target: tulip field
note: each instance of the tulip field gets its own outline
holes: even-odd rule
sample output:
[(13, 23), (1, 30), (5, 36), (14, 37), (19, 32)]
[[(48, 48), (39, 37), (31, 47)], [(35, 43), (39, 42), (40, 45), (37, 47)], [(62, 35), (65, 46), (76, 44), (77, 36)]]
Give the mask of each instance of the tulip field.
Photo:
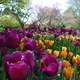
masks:
[(1, 32), (0, 33), (0, 80), (80, 80), (80, 31), (79, 29), (67, 28), (42, 28), (42, 29), (39, 27), (31, 27), (24, 29), (16, 29), (8, 27)]

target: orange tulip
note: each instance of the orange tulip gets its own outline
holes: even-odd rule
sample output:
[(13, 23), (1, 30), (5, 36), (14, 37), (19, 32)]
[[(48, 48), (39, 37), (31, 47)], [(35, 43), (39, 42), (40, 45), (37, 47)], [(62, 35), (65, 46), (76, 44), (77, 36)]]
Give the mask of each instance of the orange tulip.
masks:
[(59, 51), (55, 50), (53, 53), (55, 57), (58, 57), (59, 55)]
[(68, 62), (70, 61), (64, 60), (63, 61), (63, 67), (70, 67), (72, 65)]
[(80, 67), (80, 56), (78, 56), (77, 59), (77, 63)]
[(72, 58), (72, 63), (75, 64), (77, 63), (77, 58), (78, 57), (74, 56)]
[(66, 67), (68, 68), (64, 68), (63, 71), (64, 76), (66, 79), (70, 79), (73, 75), (74, 73), (74, 69), (71, 67)]
[(38, 44), (38, 40), (35, 40), (35, 43)]
[(65, 58), (66, 56), (67, 58), (67, 51), (61, 51), (61, 56)]
[(43, 49), (44, 49), (47, 47), (43, 44), (39, 46)]
[(42, 40), (38, 40), (38, 44), (41, 45), (39, 44), (43, 44)]
[(66, 56), (67, 58), (67, 48), (66, 47), (62, 47), (61, 56), (65, 58)]
[(48, 44), (49, 40), (44, 40), (44, 43), (47, 44)]

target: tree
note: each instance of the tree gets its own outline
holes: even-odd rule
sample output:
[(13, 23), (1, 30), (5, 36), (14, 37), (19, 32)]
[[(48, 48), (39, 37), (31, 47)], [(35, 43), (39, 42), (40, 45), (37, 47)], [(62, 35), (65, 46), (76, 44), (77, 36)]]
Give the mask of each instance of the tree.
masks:
[(80, 0), (71, 0), (69, 1), (70, 5), (69, 8), (71, 8), (74, 13), (74, 14), (76, 21), (76, 27), (80, 27)]
[(74, 11), (70, 8), (68, 8), (68, 9), (64, 11), (63, 15), (64, 19), (63, 17), (64, 21), (64, 24), (68, 27), (75, 27), (76, 25), (76, 20)]
[(22, 28), (24, 27), (24, 23), (25, 23), (30, 14), (29, 14), (27, 6), (28, 6), (29, 2), (29, 0), (0, 0), (0, 4), (2, 4), (4, 8), (3, 13), (4, 14), (8, 14), (14, 16), (19, 23)]
[(46, 26), (60, 26), (58, 25), (62, 24), (62, 16), (59, 9), (54, 7), (53, 8), (47, 7), (39, 7), (38, 10), (37, 14), (37, 18), (39, 21), (41, 25)]

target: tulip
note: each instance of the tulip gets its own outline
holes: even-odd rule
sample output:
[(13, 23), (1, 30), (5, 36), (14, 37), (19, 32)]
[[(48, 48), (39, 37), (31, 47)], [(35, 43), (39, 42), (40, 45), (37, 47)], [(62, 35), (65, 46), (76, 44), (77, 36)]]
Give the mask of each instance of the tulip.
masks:
[(47, 44), (49, 43), (49, 40), (44, 40), (44, 43)]
[(11, 53), (9, 52), (7, 47), (2, 47), (1, 49), (0, 47), (1, 55), (4, 56), (6, 56), (4, 55)]
[(80, 46), (80, 39), (76, 39), (74, 42), (74, 43), (76, 46)]
[(35, 42), (38, 46), (38, 40), (35, 40)]
[(67, 48), (66, 47), (62, 47), (62, 51), (67, 51)]
[(56, 38), (57, 37), (60, 35), (61, 35), (61, 30), (57, 28), (56, 29), (55, 28), (53, 32)]
[(55, 57), (58, 57), (59, 55), (59, 51), (55, 50), (53, 53)]
[(36, 47), (34, 51), (35, 54), (37, 58), (41, 58), (42, 56), (46, 54), (42, 48), (38, 47)]
[(40, 48), (45, 49), (46, 46), (44, 44), (40, 39), (38, 43), (38, 44)]
[(24, 50), (34, 50), (35, 46), (36, 46), (35, 41), (29, 38), (30, 39), (27, 39), (24, 43)]
[(64, 60), (63, 61), (63, 67), (70, 67), (72, 65), (68, 62), (70, 61)]
[(51, 54), (52, 50), (50, 49), (45, 50), (47, 51), (47, 54)]
[(29, 73), (30, 75), (34, 66), (34, 62), (33, 53), (32, 51), (27, 51), (23, 53), (19, 51), (17, 51), (13, 52), (10, 56), (9, 54), (4, 56), (3, 60), (5, 72), (6, 72), (6, 75), (9, 80), (25, 80), (26, 78), (27, 75), (28, 77)]
[(20, 40), (24, 37), (24, 33), (22, 29), (16, 30), (17, 34), (18, 32), (19, 40)]
[(31, 38), (32, 36), (32, 32), (30, 32), (26, 31), (25, 33), (28, 38)]
[(16, 31), (12, 30), (7, 30), (5, 33), (6, 40), (6, 44), (8, 48), (17, 48), (19, 43), (19, 37)]
[(67, 51), (61, 51), (61, 56), (65, 58), (67, 57)]
[(61, 56), (65, 58), (66, 56), (67, 58), (67, 48), (66, 47), (62, 47)]
[(42, 40), (38, 40), (38, 45), (43, 45), (43, 44)]
[(68, 54), (69, 57), (72, 57), (73, 55), (72, 51), (71, 53), (70, 51)]
[(19, 49), (22, 50), (24, 49), (24, 44), (27, 39), (26, 35), (25, 37), (21, 38), (19, 45)]
[(44, 44), (40, 46), (42, 49), (45, 49), (46, 47)]
[(77, 59), (77, 63), (80, 67), (80, 56), (78, 56)]
[(72, 59), (72, 64), (77, 64), (77, 56), (73, 56)]
[(51, 54), (46, 54), (46, 55), (42, 57), (41, 62), (41, 67), (40, 65), (41, 72), (42, 72), (51, 76), (52, 75), (56, 75), (58, 71), (58, 66), (59, 66), (57, 61), (56, 60), (55, 56), (54, 56)]
[(61, 70), (63, 65), (62, 62), (63, 61), (58, 61), (59, 69), (58, 67), (59, 72)]
[(4, 33), (0, 33), (0, 47), (2, 47), (7, 46), (5, 44), (6, 40), (5, 35)]
[(48, 45), (51, 46), (53, 45), (54, 41), (53, 40), (49, 40), (49, 41)]
[(69, 79), (73, 76), (74, 70), (72, 67), (66, 67), (68, 68), (64, 68), (63, 71), (64, 77), (67, 79)]
[(32, 51), (28, 50), (24, 52), (24, 61), (30, 65), (30, 68), (32, 71), (35, 65), (34, 58), (34, 53)]
[(25, 80), (25, 78), (29, 69), (30, 69), (29, 66), (24, 62), (21, 61), (17, 62), (18, 63), (8, 65), (9, 67), (8, 72), (11, 80)]

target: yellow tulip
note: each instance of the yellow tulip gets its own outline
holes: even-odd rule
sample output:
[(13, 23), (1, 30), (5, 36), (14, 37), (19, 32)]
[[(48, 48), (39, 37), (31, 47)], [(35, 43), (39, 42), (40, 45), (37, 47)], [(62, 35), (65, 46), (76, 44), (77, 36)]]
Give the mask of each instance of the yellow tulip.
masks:
[(55, 50), (53, 53), (55, 57), (58, 57), (59, 55), (59, 51)]
[(66, 47), (62, 47), (62, 51), (67, 51), (67, 48)]
[(24, 48), (24, 43), (23, 42), (19, 44), (20, 51), (21, 50), (25, 49)]
[(69, 57), (72, 57), (73, 55), (72, 51), (71, 53), (70, 51), (68, 54)]
[(26, 37), (22, 38), (20, 42), (24, 42), (25, 39), (26, 41), (27, 37), (25, 36)]
[(53, 40), (49, 40), (48, 44), (50, 45), (48, 46), (52, 46), (54, 42)]
[(52, 50), (50, 49), (48, 49), (46, 50), (48, 54), (51, 54)]

